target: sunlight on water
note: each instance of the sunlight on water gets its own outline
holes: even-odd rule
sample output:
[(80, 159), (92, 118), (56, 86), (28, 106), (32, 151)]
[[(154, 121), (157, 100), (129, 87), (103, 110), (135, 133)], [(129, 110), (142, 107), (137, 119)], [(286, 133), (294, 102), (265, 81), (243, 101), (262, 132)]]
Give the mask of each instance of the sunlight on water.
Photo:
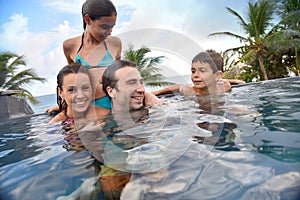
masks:
[[(300, 103), (299, 99), (300, 83), (299, 79), (285, 79), (235, 87), (231, 93), (199, 98), (176, 95), (161, 96), (166, 105), (149, 107), (147, 116), (139, 119), (138, 125), (127, 126), (125, 130), (113, 129), (115, 121), (109, 121), (104, 129), (94, 126), (92, 122), (84, 121), (78, 131), (74, 131), (74, 125), (68, 124), (62, 129), (61, 124), (47, 125), (50, 117), (42, 114), (1, 124), (0, 134), (0, 173), (1, 199), (17, 200), (22, 199), (102, 199), (106, 198), (139, 199), (299, 199), (300, 179)], [(42, 113), (56, 99), (51, 96), (41, 97), (46, 105), (40, 105), (35, 109)]]

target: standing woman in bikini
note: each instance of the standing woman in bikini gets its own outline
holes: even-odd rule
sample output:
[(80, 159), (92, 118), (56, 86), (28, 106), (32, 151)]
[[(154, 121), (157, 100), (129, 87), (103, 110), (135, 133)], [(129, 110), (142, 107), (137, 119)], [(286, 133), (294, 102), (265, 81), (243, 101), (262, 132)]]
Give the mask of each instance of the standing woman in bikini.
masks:
[[(66, 40), (63, 43), (63, 50), (68, 63), (79, 63), (88, 68), (92, 79), (91, 81), (94, 92), (94, 100), (92, 103), (102, 108), (104, 114), (109, 113), (110, 112), (111, 104), (108, 98), (102, 90), (102, 74), (105, 69), (116, 60), (120, 60), (122, 48), (121, 40), (117, 37), (111, 36), (112, 29), (115, 25), (117, 13), (114, 4), (109, 0), (86, 0), (82, 7), (83, 26), (84, 30), (83, 34)], [(54, 107), (47, 109), (46, 112), (50, 113), (58, 110), (58, 106), (54, 106)]]
[(109, 113), (111, 108), (111, 104), (109, 99), (102, 90), (102, 81), (101, 79), (103, 71), (111, 64), (116, 60), (120, 60), (122, 48), (121, 40), (117, 37), (111, 36), (112, 29), (116, 22), (117, 13), (114, 4), (109, 0), (86, 0), (82, 7), (83, 26), (84, 30), (82, 35), (64, 41), (63, 46), (64, 53), (67, 59), (68, 63), (76, 62), (87, 67), (89, 70), (92, 80), (92, 86), (94, 90), (94, 100), (92, 103), (99, 107), (103, 108), (103, 113)]

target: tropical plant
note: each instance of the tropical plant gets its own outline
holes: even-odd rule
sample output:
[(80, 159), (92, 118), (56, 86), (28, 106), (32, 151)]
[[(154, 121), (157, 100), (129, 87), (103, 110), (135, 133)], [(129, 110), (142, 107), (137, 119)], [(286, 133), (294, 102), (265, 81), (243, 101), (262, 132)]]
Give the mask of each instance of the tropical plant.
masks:
[(238, 62), (245, 63), (252, 66), (257, 61), (260, 68), (260, 72), (258, 72), (260, 80), (269, 80), (265, 64), (269, 62), (268, 58), (278, 51), (284, 50), (292, 48), (300, 48), (299, 32), (291, 29), (280, 29), (280, 25), (290, 20), (294, 21), (295, 19), (300, 18), (300, 12), (293, 12), (288, 15), (283, 17), (276, 25), (272, 24), (277, 6), (276, 2), (271, 0), (260, 0), (255, 3), (248, 2), (247, 21), (235, 11), (227, 7), (226, 9), (237, 18), (246, 36), (243, 36), (229, 32), (216, 32), (208, 35), (211, 36), (222, 35), (236, 38), (243, 42), (243, 45), (235, 48), (228, 49), (224, 53), (231, 51), (236, 52), (240, 55)]
[(172, 84), (171, 82), (163, 81), (165, 78), (162, 74), (158, 73), (161, 69), (155, 66), (161, 63), (164, 57), (165, 56), (151, 57), (146, 55), (151, 52), (150, 48), (143, 46), (140, 48), (135, 50), (133, 45), (129, 45), (128, 49), (125, 50), (123, 54), (123, 59), (126, 60), (134, 62), (136, 64), (138, 69), (142, 76), (146, 85), (151, 86), (164, 86)]
[(14, 95), (15, 96), (27, 99), (33, 104), (38, 103), (38, 101), (28, 90), (24, 89), (25, 85), (30, 83), (33, 81), (37, 81), (44, 82), (47, 80), (44, 78), (38, 77), (32, 69), (26, 69), (21, 71), (17, 71), (17, 67), (22, 65), (26, 66), (23, 55), (19, 56), (13, 53), (9, 52), (1, 52), (0, 55), (0, 90), (4, 91), (7, 90), (19, 90), (22, 92)]
[[(284, 56), (283, 59), (284, 59), (284, 63), (289, 63), (288, 67), (290, 71), (294, 72), (298, 77), (300, 73), (300, 49), (296, 46), (295, 49), (290, 49), (290, 50), (289, 54)], [(279, 15), (283, 18), (286, 16), (296, 12), (300, 13), (300, 1), (298, 0), (284, 0), (279, 2)], [(291, 19), (289, 19), (282, 24), (282, 29), (291, 29), (300, 32), (300, 18), (296, 16), (295, 18)], [(295, 62), (292, 61), (295, 60)], [(298, 38), (299, 40), (299, 35)]]

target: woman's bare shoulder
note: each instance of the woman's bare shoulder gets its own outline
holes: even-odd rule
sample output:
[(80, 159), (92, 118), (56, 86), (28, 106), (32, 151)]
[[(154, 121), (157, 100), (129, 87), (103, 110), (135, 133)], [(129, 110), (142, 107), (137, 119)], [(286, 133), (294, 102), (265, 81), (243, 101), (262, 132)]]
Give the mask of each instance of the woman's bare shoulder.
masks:
[(63, 112), (59, 112), (61, 113), (58, 113), (55, 117), (51, 119), (48, 123), (51, 124), (61, 121), (66, 120), (66, 117), (64, 113)]
[(63, 43), (63, 47), (66, 51), (67, 50), (73, 49), (79, 45), (80, 45), (81, 37), (82, 36), (77, 36), (72, 38), (66, 39)]
[(108, 45), (110, 50), (114, 56), (116, 60), (120, 60), (121, 59), (122, 47), (121, 39), (115, 36), (109, 36), (106, 41), (107, 41)]
[(68, 62), (69, 63), (70, 63), (74, 62), (75, 56), (77, 55), (75, 55), (77, 51), (79, 48), (81, 41), (81, 36), (75, 36), (77, 37), (70, 38), (64, 41), (63, 44), (63, 50)]
[(113, 36), (111, 36), (107, 38), (107, 42), (111, 45), (116, 46), (121, 46), (121, 39), (119, 37)]

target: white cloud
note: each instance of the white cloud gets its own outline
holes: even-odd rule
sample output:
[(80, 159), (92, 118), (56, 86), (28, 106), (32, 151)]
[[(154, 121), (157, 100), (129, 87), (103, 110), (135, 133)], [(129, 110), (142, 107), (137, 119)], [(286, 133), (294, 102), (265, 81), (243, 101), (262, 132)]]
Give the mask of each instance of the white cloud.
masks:
[[(237, 11), (243, 8), (246, 1), (239, 1), (238, 4), (235, 0), (221, 1), (214, 0), (210, 1), (202, 0), (189, 0), (181, 1), (165, 0), (163, 1), (159, 0), (145, 1), (129, 0), (125, 1), (119, 0), (114, 2), (122, 12), (124, 7), (128, 8), (127, 15), (132, 15), (124, 19), (118, 19), (122, 25), (114, 29), (113, 34), (118, 35), (122, 40), (124, 50), (129, 44), (133, 44), (137, 48), (143, 45), (147, 46), (157, 53), (165, 54), (170, 58), (162, 63), (164, 76), (174, 76), (174, 73), (180, 73), (184, 75), (190, 73), (190, 63), (193, 57), (201, 51), (208, 49), (214, 49), (217, 51), (223, 51), (229, 48), (239, 46), (239, 42), (230, 38), (214, 37), (207, 38), (210, 33), (222, 31), (238, 32), (239, 25), (233, 21), (234, 17), (227, 12), (225, 7), (230, 7)], [(118, 13), (118, 18), (123, 16)]]
[[(6, 23), (2, 26), (3, 31), (0, 36), (5, 43), (3, 46), (6, 46), (8, 51), (11, 51), (19, 55), (24, 55), (27, 67), (31, 68), (36, 72), (38, 76), (46, 78), (49, 82), (42, 84), (35, 82), (29, 87), (31, 93), (35, 96), (43, 95), (46, 94), (55, 93), (56, 80), (56, 76), (58, 72), (61, 67), (67, 64), (66, 60), (64, 56), (62, 46), (62, 42), (67, 38), (74, 34), (75, 30), (72, 29), (67, 21), (55, 28), (54, 28), (48, 32), (38, 33), (30, 32), (27, 27), (28, 23), (28, 19), (22, 15), (14, 14), (10, 19), (10, 21)], [(20, 66), (21, 70), (23, 68)]]
[(18, 34), (21, 33), (27, 32), (28, 18), (25, 17), (21, 14), (15, 14), (10, 17), (10, 21), (2, 25), (2, 30), (0, 34), (0, 35), (2, 46), (7, 47), (5, 48), (10, 49), (11, 47), (15, 48), (18, 44), (18, 41), (23, 40), (22, 36)]
[[(238, 10), (242, 8), (246, 1), (239, 1), (238, 3), (234, 0), (229, 0), (226, 2), (222, 2), (214, 0), (215, 2), (203, 0), (187, 0), (183, 1), (163, 0), (165, 1), (157, 0), (147, 1), (127, 0), (126, 2), (119, 0), (114, 2), (116, 6), (130, 6), (132, 9), (132, 16), (129, 21), (122, 22), (122, 27), (114, 30), (114, 34), (118, 34), (137, 29), (151, 28), (171, 30), (180, 33), (196, 42), (205, 49), (214, 48), (219, 51), (234, 47), (238, 44), (238, 41), (231, 40), (230, 38), (208, 38), (209, 33), (227, 30), (233, 32), (238, 32), (239, 25), (234, 22), (234, 17), (227, 12), (225, 7), (227, 6)], [(210, 42), (214, 43), (218, 41), (219, 45), (216, 44), (211, 47)], [(232, 43), (223, 43), (229, 39)]]
[(81, 13), (81, 9), (82, 5), (85, 1), (86, 0), (44, 0), (42, 1), (45, 7), (50, 7), (48, 8), (54, 11), (58, 11), (67, 14), (76, 14)]

